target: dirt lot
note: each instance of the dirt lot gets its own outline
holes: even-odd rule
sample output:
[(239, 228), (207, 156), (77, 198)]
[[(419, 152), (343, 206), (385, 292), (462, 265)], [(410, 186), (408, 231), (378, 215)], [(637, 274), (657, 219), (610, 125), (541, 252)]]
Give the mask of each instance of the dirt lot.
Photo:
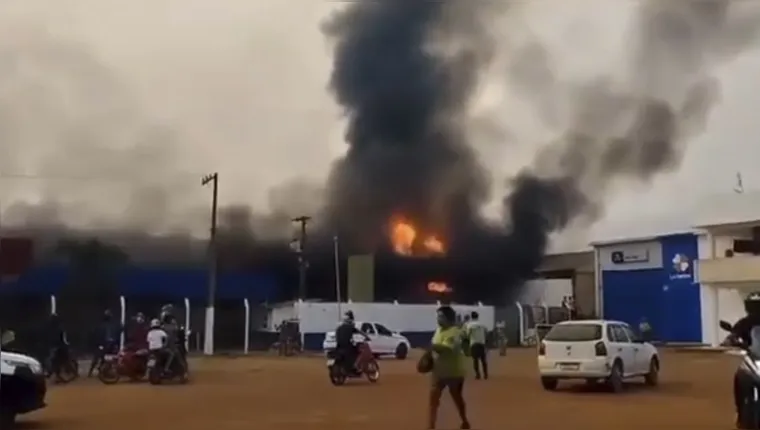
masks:
[[(105, 386), (96, 381), (76, 381), (69, 386), (51, 387), (48, 409), (22, 419), (21, 429), (134, 430), (168, 429), (201, 430), (265, 429), (269, 430), (424, 429), (427, 379), (414, 373), (414, 361), (381, 361), (382, 379), (376, 386), (364, 381), (352, 381), (344, 387), (332, 387), (327, 379), (323, 360), (316, 358), (296, 358), (284, 359), (252, 357), (208, 359), (195, 363), (192, 384), (185, 386), (157, 386), (124, 383), (114, 386)], [(544, 430), (558, 423), (569, 429), (728, 429), (733, 421), (730, 385), (736, 359), (722, 354), (694, 353), (664, 353), (661, 385), (654, 390), (634, 384), (622, 396), (590, 391), (582, 384), (552, 393), (542, 391), (537, 379), (534, 351), (511, 351), (507, 358), (492, 356), (494, 375), (489, 381), (467, 381), (466, 394), (474, 427), (480, 429)], [(450, 400), (445, 399), (438, 427), (446, 429), (458, 427)]]

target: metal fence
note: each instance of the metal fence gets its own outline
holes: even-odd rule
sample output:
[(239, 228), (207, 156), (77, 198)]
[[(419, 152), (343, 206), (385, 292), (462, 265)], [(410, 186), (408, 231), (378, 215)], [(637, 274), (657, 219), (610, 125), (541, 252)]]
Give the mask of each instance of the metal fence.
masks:
[[(47, 323), (52, 313), (59, 315), (74, 351), (81, 355), (87, 355), (95, 345), (94, 334), (102, 320), (105, 309), (110, 309), (113, 315), (127, 328), (131, 319), (138, 313), (142, 313), (149, 319), (158, 317), (162, 305), (172, 304), (178, 321), (191, 333), (186, 342), (190, 352), (202, 350), (205, 333), (205, 302), (195, 302), (188, 299), (171, 299), (121, 296), (109, 303), (99, 302), (85, 298), (62, 300), (55, 296), (25, 296), (3, 295), (0, 299), (0, 327), (16, 331), (15, 349), (37, 355), (45, 349)], [(216, 353), (248, 353), (252, 351), (269, 349), (276, 341), (278, 335), (267, 330), (268, 310), (267, 305), (251, 303), (248, 299), (220, 300), (215, 306), (214, 343)]]

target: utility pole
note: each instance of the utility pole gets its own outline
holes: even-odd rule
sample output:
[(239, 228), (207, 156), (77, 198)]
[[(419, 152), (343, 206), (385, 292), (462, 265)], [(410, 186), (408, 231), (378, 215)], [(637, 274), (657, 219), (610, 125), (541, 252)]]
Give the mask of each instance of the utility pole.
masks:
[(218, 174), (217, 172), (203, 176), (201, 180), (201, 185), (204, 186), (211, 184), (212, 188), (211, 222), (208, 249), (208, 298), (205, 317), (204, 355), (213, 355), (214, 351), (215, 304), (217, 285), (217, 254), (216, 243), (217, 221), (218, 197)]
[(305, 257), (305, 252), (307, 240), (307, 225), (312, 218), (308, 216), (301, 216), (292, 219), (292, 222), (300, 224), (299, 236), (296, 242), (294, 249), (296, 252), (298, 257), (299, 273), (299, 282), (298, 297), (303, 300), (306, 299), (307, 292), (306, 287), (306, 271), (308, 267), (308, 263)]

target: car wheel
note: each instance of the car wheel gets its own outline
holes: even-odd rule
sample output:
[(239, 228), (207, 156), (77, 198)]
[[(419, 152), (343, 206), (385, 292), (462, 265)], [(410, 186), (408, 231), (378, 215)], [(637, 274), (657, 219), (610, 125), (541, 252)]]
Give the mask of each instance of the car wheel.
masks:
[(557, 389), (558, 383), (558, 379), (554, 378), (546, 377), (542, 377), (541, 379), (541, 383), (544, 389), (548, 391), (553, 391)]
[(657, 386), (659, 379), (659, 363), (657, 358), (655, 356), (650, 360), (649, 371), (645, 376), (645, 381), (646, 385), (651, 386)]
[(615, 361), (610, 372), (610, 374), (607, 380), (607, 385), (613, 393), (618, 393), (622, 392), (624, 387), (623, 380), (623, 369), (622, 365), (619, 361)]
[(407, 358), (408, 354), (408, 348), (406, 344), (402, 343), (400, 343), (397, 347), (395, 351), (395, 358), (399, 360), (403, 360)]

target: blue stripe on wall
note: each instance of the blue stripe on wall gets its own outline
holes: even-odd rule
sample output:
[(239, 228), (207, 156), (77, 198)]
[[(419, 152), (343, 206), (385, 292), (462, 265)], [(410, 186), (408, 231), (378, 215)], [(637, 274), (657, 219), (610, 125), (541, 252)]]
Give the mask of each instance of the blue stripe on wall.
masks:
[[(172, 298), (206, 299), (209, 272), (203, 268), (131, 267), (115, 272), (114, 277), (119, 294), (130, 296), (156, 296)], [(278, 293), (277, 283), (274, 278), (264, 274), (239, 271), (237, 272), (219, 272), (217, 279), (217, 294), (220, 299), (237, 299), (248, 298), (255, 301), (276, 300)], [(69, 280), (69, 271), (67, 267), (36, 267), (30, 269), (13, 282), (0, 285), (0, 293), (32, 295), (48, 295), (58, 293)]]

